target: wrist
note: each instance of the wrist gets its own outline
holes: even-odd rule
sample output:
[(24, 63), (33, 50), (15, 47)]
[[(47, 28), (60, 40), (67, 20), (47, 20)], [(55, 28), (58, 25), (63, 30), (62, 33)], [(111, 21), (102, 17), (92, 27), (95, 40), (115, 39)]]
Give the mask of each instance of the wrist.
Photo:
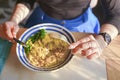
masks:
[(105, 49), (103, 48), (107, 47), (108, 44), (106, 43), (103, 37), (104, 36), (99, 35), (95, 36), (95, 37), (98, 43), (99, 44), (101, 49)]
[(108, 44), (105, 40), (103, 36), (99, 35), (98, 34), (97, 39), (98, 39), (102, 41), (102, 45), (103, 43), (106, 47)]
[(18, 25), (19, 23), (19, 22), (16, 18), (12, 17), (9, 21), (13, 22)]

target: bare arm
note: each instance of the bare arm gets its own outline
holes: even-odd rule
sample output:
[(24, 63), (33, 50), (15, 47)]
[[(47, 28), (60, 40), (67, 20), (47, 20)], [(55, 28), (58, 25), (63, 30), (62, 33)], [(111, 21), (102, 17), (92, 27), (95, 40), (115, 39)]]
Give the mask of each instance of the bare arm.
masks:
[[(99, 57), (100, 56), (102, 52), (108, 44), (107, 44), (104, 39), (101, 35), (97, 35), (93, 34), (95, 35), (89, 35), (83, 38), (72, 44), (71, 44), (69, 48), (72, 49), (73, 54), (81, 54), (82, 56), (86, 56), (86, 58), (90, 59), (94, 59)], [(113, 39), (117, 36), (118, 32), (117, 28), (113, 25), (111, 24), (103, 24), (100, 31), (101, 33), (105, 32), (109, 34), (111, 37), (111, 39)]]
[[(70, 49), (74, 49), (72, 51), (74, 54), (79, 53), (84, 56), (85, 56), (89, 59), (93, 59), (99, 57), (100, 55), (107, 45), (107, 44), (104, 39), (101, 35), (97, 35), (93, 36), (94, 35), (89, 35), (70, 45)], [(101, 26), (100, 33), (104, 33), (104, 32), (108, 33), (111, 37), (111, 39), (114, 39), (118, 34), (119, 31), (120, 33), (120, 17), (119, 19), (120, 15), (120, 4), (119, 6), (120, 0), (101, 0), (103, 3), (104, 10), (106, 14), (106, 19), (103, 25)], [(79, 49), (83, 49), (82, 50), (80, 53)]]
[(13, 14), (10, 19), (10, 21), (12, 21), (16, 23), (17, 24), (18, 24), (28, 15), (30, 11), (29, 11), (28, 7), (27, 7), (23, 4), (19, 3), (16, 5), (16, 9), (15, 7)]
[(104, 32), (108, 33), (111, 37), (111, 39), (114, 39), (118, 34), (118, 30), (114, 25), (110, 24), (103, 24), (101, 28), (100, 32)]
[(13, 13), (9, 21), (7, 21), (0, 25), (0, 37), (4, 39), (6, 39), (12, 41), (13, 41), (13, 37), (16, 37), (17, 32), (19, 31), (19, 27), (18, 24), (29, 14), (29, 10), (28, 7), (23, 4), (19, 3), (18, 3), (15, 8)]

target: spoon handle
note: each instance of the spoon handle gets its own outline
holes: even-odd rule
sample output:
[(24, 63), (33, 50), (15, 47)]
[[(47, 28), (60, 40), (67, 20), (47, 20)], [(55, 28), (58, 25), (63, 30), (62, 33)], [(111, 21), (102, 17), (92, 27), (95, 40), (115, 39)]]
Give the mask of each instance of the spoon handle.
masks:
[(23, 42), (15, 38), (13, 38), (15, 41), (25, 47), (26, 47), (26, 43)]

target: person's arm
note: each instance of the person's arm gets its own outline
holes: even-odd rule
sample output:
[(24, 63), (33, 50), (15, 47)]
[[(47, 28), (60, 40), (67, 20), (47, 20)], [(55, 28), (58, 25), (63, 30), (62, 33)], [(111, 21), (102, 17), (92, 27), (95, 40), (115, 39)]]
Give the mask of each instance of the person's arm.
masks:
[(0, 37), (7, 40), (12, 41), (13, 41), (13, 37), (16, 37), (17, 32), (19, 31), (19, 27), (18, 24), (28, 15), (29, 11), (29, 10), (24, 4), (18, 3), (20, 4), (17, 4), (11, 17), (9, 20), (0, 25)]
[(33, 7), (35, 2), (35, 0), (17, 0), (15, 9), (14, 10), (13, 14), (10, 19), (10, 21), (13, 21), (17, 23), (18, 24), (28, 15), (30, 11)]
[(100, 31), (100, 33), (104, 33), (105, 32), (109, 34), (111, 36), (111, 40), (115, 38), (118, 34), (119, 32), (120, 34), (120, 0), (100, 0), (104, 13), (105, 17), (104, 23), (102, 25)]
[[(71, 44), (69, 48), (72, 49), (73, 54), (77, 54), (78, 53), (82, 55), (82, 56), (86, 56), (89, 59), (93, 59), (99, 57), (103, 50), (108, 44), (107, 43), (104, 39), (103, 36), (96, 34), (92, 34), (94, 35), (89, 35), (83, 38), (72, 44)], [(104, 33), (104, 32), (109, 34), (111, 36), (111, 40), (112, 40), (117, 36), (119, 31), (120, 31), (120, 7), (119, 2), (120, 4), (120, 0), (101, 0), (103, 5), (103, 7), (105, 10), (106, 15), (106, 19), (103, 25), (101, 26), (100, 33)]]
[(27, 8), (24, 4), (18, 3), (15, 8), (13, 13), (10, 19), (10, 21), (12, 21), (16, 23), (17, 24), (18, 24), (29, 14), (30, 10), (29, 11), (28, 6)]
[(22, 0), (18, 0), (15, 7), (14, 11), (10, 19), (2, 24), (0, 26), (0, 37), (7, 40), (13, 41), (13, 37), (16, 37), (16, 35), (19, 30), (18, 24), (29, 14), (30, 8), (31, 10), (33, 3), (34, 5), (33, 1), (35, 2), (35, 0)]
[(120, 7), (119, 3), (120, 5), (120, 0), (101, 0), (101, 5), (102, 3), (103, 10), (105, 14), (105, 20), (103, 25), (102, 23), (102, 26), (100, 30), (100, 33), (104, 33), (104, 32), (108, 33), (111, 37), (111, 40), (115, 38), (118, 34), (120, 31)]

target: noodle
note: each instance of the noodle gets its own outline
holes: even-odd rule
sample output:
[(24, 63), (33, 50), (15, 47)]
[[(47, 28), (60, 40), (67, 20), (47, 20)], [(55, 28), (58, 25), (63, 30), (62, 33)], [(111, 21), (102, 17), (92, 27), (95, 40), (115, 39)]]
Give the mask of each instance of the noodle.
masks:
[(66, 58), (68, 55), (68, 50), (69, 52), (68, 47), (69, 46), (68, 43), (60, 39), (54, 38), (52, 37), (48, 34), (47, 33), (43, 39), (40, 39), (36, 40), (33, 44), (32, 42), (29, 38), (26, 43), (30, 43), (28, 44), (32, 46), (31, 47), (30, 50), (28, 54), (26, 54), (29, 62), (34, 66), (39, 67), (43, 67), (47, 68), (52, 67), (56, 65), (58, 65), (62, 63), (63, 63), (63, 62)]

